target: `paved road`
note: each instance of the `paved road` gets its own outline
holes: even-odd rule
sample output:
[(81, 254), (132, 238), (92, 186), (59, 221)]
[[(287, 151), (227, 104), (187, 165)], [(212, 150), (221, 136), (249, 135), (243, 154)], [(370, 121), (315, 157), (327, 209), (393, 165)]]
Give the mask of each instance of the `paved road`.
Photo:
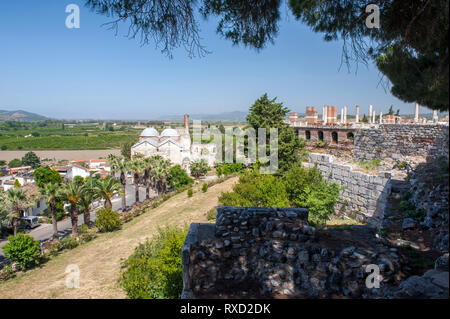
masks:
[[(50, 239), (53, 234), (53, 228), (52, 224), (42, 224), (28, 233), (36, 240), (44, 241)], [(57, 223), (58, 227), (58, 231), (59, 235), (63, 237), (71, 234), (72, 227), (70, 218), (65, 218), (67, 219), (62, 220)], [(132, 206), (136, 202), (135, 195), (135, 187), (132, 185), (126, 185), (126, 206)], [(122, 201), (120, 196), (115, 196), (112, 200), (112, 205), (113, 209), (121, 211)], [(93, 204), (93, 212), (91, 212), (91, 221), (94, 221), (96, 217), (95, 214), (95, 210), (103, 206), (103, 202), (97, 202)], [(0, 240), (0, 266), (4, 260), (4, 255), (1, 249), (1, 247), (7, 243), (7, 240)], [(141, 203), (145, 198), (146, 193), (144, 188), (140, 187), (139, 191), (140, 201)], [(84, 220), (84, 214), (80, 214), (78, 217), (78, 225), (82, 225)], [(151, 192), (150, 195), (152, 197), (156, 196), (155, 192)]]

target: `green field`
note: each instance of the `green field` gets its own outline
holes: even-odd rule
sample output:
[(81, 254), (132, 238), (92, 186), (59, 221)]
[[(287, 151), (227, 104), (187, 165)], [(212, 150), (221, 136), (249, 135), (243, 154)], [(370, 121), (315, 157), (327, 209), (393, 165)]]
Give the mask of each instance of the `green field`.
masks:
[[(0, 123), (0, 150), (84, 150), (107, 149), (116, 149), (126, 142), (136, 142), (142, 129), (137, 129), (124, 125), (119, 125), (115, 127), (111, 125), (88, 124), (76, 125), (72, 127), (66, 124), (63, 129), (63, 123), (56, 122), (23, 123), (13, 122)], [(31, 137), (24, 137), (31, 134), (35, 135)]]

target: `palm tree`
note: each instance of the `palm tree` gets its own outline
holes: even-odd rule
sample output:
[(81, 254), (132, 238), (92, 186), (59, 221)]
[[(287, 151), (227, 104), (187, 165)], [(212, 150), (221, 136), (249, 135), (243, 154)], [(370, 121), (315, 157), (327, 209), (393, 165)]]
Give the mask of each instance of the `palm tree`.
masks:
[(8, 200), (12, 211), (9, 215), (12, 219), (14, 234), (16, 237), (19, 224), (20, 218), (23, 217), (23, 209), (25, 208), (28, 197), (26, 191), (22, 189), (17, 187), (13, 187), (8, 190), (7, 195)]
[(139, 157), (135, 156), (135, 159), (128, 162), (128, 168), (133, 174), (133, 180), (135, 187), (135, 195), (136, 203), (140, 203), (139, 194), (139, 184), (140, 178), (144, 170), (142, 163), (142, 157)]
[(128, 161), (125, 157), (120, 157), (110, 154), (108, 157), (108, 161), (111, 168), (111, 170), (112, 174), (119, 173), (120, 173), (120, 182), (122, 186), (122, 211), (125, 211), (126, 207), (126, 175), (128, 167)]
[(105, 207), (110, 208), (112, 208), (112, 204), (111, 200), (112, 196), (116, 193), (121, 193), (122, 186), (120, 182), (114, 178), (107, 176), (106, 178), (98, 180), (95, 184), (93, 188), (93, 192), (97, 198), (101, 198), (101, 199), (105, 200)]
[(209, 168), (208, 164), (207, 163), (204, 159), (200, 159), (202, 160), (197, 160), (191, 163), (190, 167), (190, 171), (193, 176), (197, 179), (201, 176), (206, 174), (208, 172)]
[(154, 156), (142, 159), (144, 171), (144, 176), (143, 178), (145, 183), (146, 191), (146, 199), (150, 199), (150, 190), (152, 186), (152, 171), (156, 166), (157, 168), (159, 162), (163, 159), (160, 155), (156, 155)]
[(72, 181), (63, 185), (59, 195), (63, 200), (65, 202), (70, 204), (70, 212), (72, 228), (72, 236), (78, 236), (78, 205), (80, 204), (83, 192), (83, 186), (78, 183), (74, 181)]
[(0, 193), (0, 234), (3, 226), (3, 223), (7, 220), (8, 212), (8, 208), (9, 204), (8, 202), (7, 195), (4, 193)]
[(90, 222), (90, 206), (94, 201), (96, 198), (96, 193), (92, 184), (92, 182), (88, 181), (82, 186), (82, 191), (80, 200), (79, 205), (84, 215), (84, 224), (89, 228), (91, 227)]
[(162, 193), (166, 192), (167, 186), (167, 180), (169, 172), (170, 166), (170, 161), (166, 160), (161, 157), (156, 160), (154, 169), (151, 172), (151, 177), (153, 184), (157, 191), (158, 195), (162, 194)]
[(57, 201), (59, 197), (60, 189), (60, 185), (56, 183), (47, 183), (49, 184), (45, 184), (43, 188), (39, 188), (41, 193), (46, 199), (47, 204), (50, 208), (52, 218), (53, 234), (54, 238), (58, 237), (57, 220)]

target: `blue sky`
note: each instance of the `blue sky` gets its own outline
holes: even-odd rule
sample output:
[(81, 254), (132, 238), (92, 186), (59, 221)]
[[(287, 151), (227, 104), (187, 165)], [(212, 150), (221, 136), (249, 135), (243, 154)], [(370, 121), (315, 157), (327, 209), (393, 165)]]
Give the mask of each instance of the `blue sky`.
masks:
[[(321, 34), (316, 34), (290, 16), (288, 7), (284, 3), (281, 8), (283, 19), (274, 45), (270, 45), (261, 52), (246, 48), (233, 46), (231, 42), (220, 38), (215, 32), (216, 22), (212, 20), (201, 22), (203, 43), (211, 53), (205, 57), (189, 59), (184, 49), (176, 50), (173, 59), (169, 59), (152, 45), (142, 47), (137, 40), (130, 40), (124, 37), (127, 28), (120, 29), (117, 37), (112, 31), (101, 25), (111, 19), (95, 14), (83, 6), (85, 1), (67, 0), (16, 0), (0, 2), (0, 108), (9, 110), (20, 109), (56, 118), (135, 119), (152, 119), (162, 115), (192, 113), (217, 113), (233, 111), (247, 111), (256, 98), (267, 92), (270, 97), (276, 97), (293, 111), (304, 112), (306, 106), (317, 106), (320, 114), (323, 105), (348, 106), (348, 113), (353, 115), (355, 104), (360, 105), (362, 113), (367, 113), (369, 104), (373, 105), (376, 110), (386, 112), (391, 104), (402, 113), (412, 114), (415, 106), (400, 101), (379, 85), (380, 74), (374, 66), (360, 66), (357, 73), (353, 71), (349, 73), (345, 67), (339, 69), (341, 56), (342, 42), (324, 42)], [(81, 10), (80, 29), (66, 29), (65, 22), (67, 15), (64, 8), (71, 3), (79, 4)], [(426, 108), (421, 108), (421, 112), (429, 112)]]

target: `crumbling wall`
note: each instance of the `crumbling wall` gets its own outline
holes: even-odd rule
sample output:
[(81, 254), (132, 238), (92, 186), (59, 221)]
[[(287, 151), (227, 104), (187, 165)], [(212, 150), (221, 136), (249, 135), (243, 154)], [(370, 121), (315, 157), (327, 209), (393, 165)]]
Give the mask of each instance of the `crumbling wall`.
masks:
[[(370, 227), (358, 226), (353, 230), (319, 231), (309, 225), (307, 220), (308, 210), (298, 208), (217, 207), (217, 224), (192, 224), (185, 242), (182, 253), (184, 290), (181, 298), (225, 298), (252, 297), (333, 298), (351, 297), (358, 298), (392, 297), (392, 289), (405, 279), (401, 271), (404, 261), (395, 248), (382, 244)], [(378, 265), (382, 278), (379, 288), (365, 284), (370, 273), (366, 265)]]
[(384, 124), (374, 126), (371, 128), (364, 128), (356, 130), (354, 138), (354, 148), (353, 152), (355, 160), (366, 160), (383, 159), (387, 158), (397, 160), (403, 160), (409, 156), (422, 156), (432, 158), (437, 158), (441, 156), (449, 157), (449, 150), (448, 146), (449, 136), (449, 126), (442, 124)]
[(382, 221), (388, 203), (388, 199), (391, 189), (391, 174), (386, 172), (381, 172), (377, 175), (372, 175), (357, 171), (353, 171), (351, 166), (334, 162), (334, 156), (330, 155), (314, 153), (309, 153), (309, 166), (312, 167), (316, 166), (328, 183), (336, 182), (341, 186), (339, 202), (335, 207), (336, 211), (363, 222), (378, 226)]

